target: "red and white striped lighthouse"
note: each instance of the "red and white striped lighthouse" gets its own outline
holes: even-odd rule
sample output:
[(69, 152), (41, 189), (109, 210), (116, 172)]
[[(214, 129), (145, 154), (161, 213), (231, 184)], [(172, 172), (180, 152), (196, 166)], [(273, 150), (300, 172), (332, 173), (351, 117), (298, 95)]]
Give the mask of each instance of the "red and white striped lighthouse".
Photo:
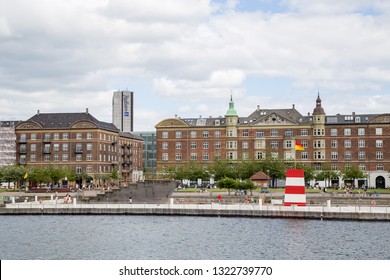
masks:
[(284, 206), (289, 206), (293, 205), (302, 206), (306, 206), (305, 181), (304, 183), (304, 170), (300, 169), (288, 169), (286, 173), (286, 184), (285, 189)]

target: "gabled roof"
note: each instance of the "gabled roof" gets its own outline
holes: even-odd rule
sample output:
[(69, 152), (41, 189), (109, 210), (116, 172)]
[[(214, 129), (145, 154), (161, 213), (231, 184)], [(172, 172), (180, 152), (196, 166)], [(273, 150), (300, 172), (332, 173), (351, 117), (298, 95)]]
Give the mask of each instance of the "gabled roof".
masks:
[(271, 178), (266, 174), (262, 171), (258, 171), (258, 172), (251, 176), (250, 179), (251, 180), (270, 180)]

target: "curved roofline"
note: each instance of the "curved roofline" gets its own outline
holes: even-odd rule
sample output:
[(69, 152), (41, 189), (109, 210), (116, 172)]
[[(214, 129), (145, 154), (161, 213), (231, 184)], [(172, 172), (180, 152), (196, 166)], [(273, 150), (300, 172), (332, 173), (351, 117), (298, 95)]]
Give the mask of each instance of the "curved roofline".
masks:
[[(161, 121), (157, 124), (155, 125), (155, 129), (156, 128), (160, 127), (162, 124), (167, 122), (169, 121), (173, 122), (172, 121), (178, 122), (182, 124), (184, 125), (182, 126), (189, 127), (189, 125), (187, 123), (180, 119), (176, 118), (168, 118), (166, 119), (165, 119)], [(163, 127), (164, 127), (166, 126), (161, 126)]]

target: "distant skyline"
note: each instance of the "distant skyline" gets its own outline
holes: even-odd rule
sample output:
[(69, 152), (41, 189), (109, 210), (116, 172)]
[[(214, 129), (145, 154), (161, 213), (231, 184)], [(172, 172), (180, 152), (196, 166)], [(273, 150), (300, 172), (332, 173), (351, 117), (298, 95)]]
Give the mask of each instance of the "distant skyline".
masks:
[(38, 109), (41, 113), (64, 112), (84, 112), (87, 107), (90, 113), (101, 121), (112, 122), (112, 97), (114, 90), (134, 91), (134, 131), (151, 131), (159, 121), (177, 115), (181, 117), (220, 116), (226, 114), (232, 93), (238, 115), (247, 116), (257, 108), (289, 108), (293, 105), (303, 115), (313, 111), (319, 90), (326, 115), (339, 114), (390, 113), (390, 1), (374, 0), (278, 0), (185, 0), (86, 0), (82, 1), (56, 0), (29, 1), (25, 0), (10, 1), (0, 0), (0, 120), (25, 120), (35, 115)]

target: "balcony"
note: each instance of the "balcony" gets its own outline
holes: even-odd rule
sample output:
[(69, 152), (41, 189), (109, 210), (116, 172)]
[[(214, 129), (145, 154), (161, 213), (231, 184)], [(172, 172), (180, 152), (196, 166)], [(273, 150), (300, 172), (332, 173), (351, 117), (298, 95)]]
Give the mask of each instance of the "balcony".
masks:
[(81, 148), (76, 148), (75, 151), (76, 154), (82, 154), (83, 153), (83, 149)]

